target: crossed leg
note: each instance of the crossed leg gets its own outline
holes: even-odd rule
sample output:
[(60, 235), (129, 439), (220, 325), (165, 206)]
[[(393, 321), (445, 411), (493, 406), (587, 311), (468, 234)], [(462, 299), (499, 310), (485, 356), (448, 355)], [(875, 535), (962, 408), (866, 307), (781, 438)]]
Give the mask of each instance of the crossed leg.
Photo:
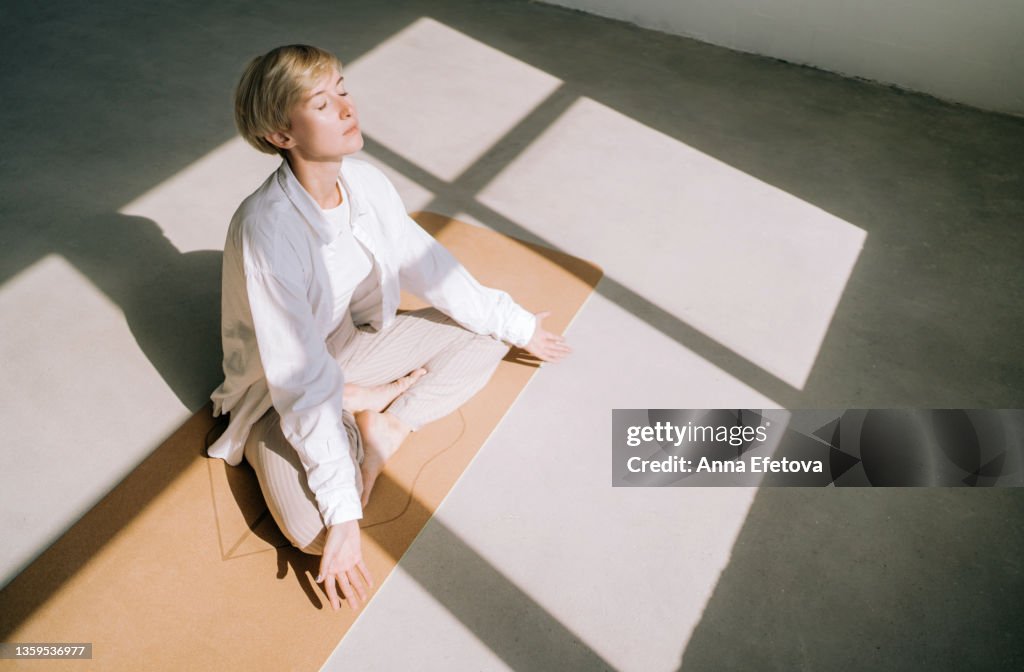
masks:
[[(348, 384), (378, 400), (353, 413), (347, 407), (343, 417), (365, 504), (384, 465), (408, 433), (457, 409), (484, 386), (509, 348), (497, 340), (471, 333), (434, 308), (401, 314), (387, 329), (377, 332), (355, 330), (335, 354)], [(272, 516), (293, 545), (309, 554), (322, 554), (326, 531), (296, 452), (281, 434), (279, 417), (273, 408), (253, 428), (245, 447), (246, 459), (253, 467)], [(401, 423), (399, 440), (381, 430), (382, 423)], [(388, 393), (397, 391), (397, 397), (387, 398)], [(426, 373), (416, 374), (421, 367)]]
[(362, 438), (365, 457), (360, 468), (363, 484), (362, 503), (366, 505), (375, 482), (387, 461), (397, 450), (409, 432), (446, 415), (463, 404), (486, 384), (500, 361), (508, 351), (508, 347), (495, 339), (470, 332), (436, 309), (429, 308), (400, 315), (388, 329), (381, 333), (359, 331), (339, 353), (338, 360), (350, 384), (366, 388), (390, 390), (400, 386), (404, 390), (381, 411), (371, 409), (355, 412), (355, 419)]

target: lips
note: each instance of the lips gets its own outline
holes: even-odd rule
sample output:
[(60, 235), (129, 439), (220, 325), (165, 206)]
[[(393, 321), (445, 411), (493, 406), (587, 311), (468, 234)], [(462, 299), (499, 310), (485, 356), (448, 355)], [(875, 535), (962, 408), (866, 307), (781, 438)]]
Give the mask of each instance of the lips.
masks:
[(345, 131), (343, 135), (349, 135), (354, 133), (358, 131), (360, 129), (359, 128), (358, 124), (354, 124), (351, 128), (346, 131)]

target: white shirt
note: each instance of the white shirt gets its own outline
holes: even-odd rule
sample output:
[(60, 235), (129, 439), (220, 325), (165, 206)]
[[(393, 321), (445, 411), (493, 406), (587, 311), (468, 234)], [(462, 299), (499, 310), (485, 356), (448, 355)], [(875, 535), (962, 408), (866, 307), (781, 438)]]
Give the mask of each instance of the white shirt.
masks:
[[(343, 372), (335, 360), (330, 337), (346, 314), (334, 298), (353, 291), (355, 285), (340, 261), (350, 252), (342, 242), (343, 227), (330, 222), (284, 161), (278, 170), (239, 206), (230, 224), (223, 258), (222, 329), (225, 380), (212, 395), (215, 416), (228, 412), (232, 415), (226, 431), (208, 450), (208, 455), (239, 465), (251, 426), (273, 405), (280, 415), (283, 434), (297, 452), (325, 523), (331, 525), (363, 517), (342, 416)], [(529, 342), (536, 325), (534, 316), (513, 301), (507, 293), (480, 285), (444, 247), (408, 217), (397, 191), (383, 173), (364, 161), (345, 157), (339, 174), (351, 211), (351, 233), (372, 257), (380, 286), (380, 329), (394, 321), (402, 286), (476, 333), (494, 336), (520, 347)]]

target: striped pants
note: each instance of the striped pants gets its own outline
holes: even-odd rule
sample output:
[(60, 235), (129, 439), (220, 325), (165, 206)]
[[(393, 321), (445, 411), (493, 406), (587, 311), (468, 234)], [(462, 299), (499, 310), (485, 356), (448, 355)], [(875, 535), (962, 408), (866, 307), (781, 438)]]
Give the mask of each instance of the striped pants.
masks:
[[(428, 308), (398, 315), (389, 327), (378, 332), (355, 328), (351, 323), (332, 339), (332, 349), (348, 383), (370, 387), (391, 382), (422, 366), (428, 372), (394, 402), (387, 409), (414, 430), (455, 410), (484, 386), (509, 348), (498, 340), (470, 332), (436, 309)], [(279, 415), (272, 407), (252, 428), (244, 450), (246, 459), (255, 471), (270, 512), (282, 531), (293, 545), (308, 554), (321, 555), (326, 537), (326, 529), (296, 452), (281, 433)], [(359, 466), (363, 459), (362, 440), (352, 414), (345, 410), (343, 416), (357, 477), (357, 487), (362, 488)]]

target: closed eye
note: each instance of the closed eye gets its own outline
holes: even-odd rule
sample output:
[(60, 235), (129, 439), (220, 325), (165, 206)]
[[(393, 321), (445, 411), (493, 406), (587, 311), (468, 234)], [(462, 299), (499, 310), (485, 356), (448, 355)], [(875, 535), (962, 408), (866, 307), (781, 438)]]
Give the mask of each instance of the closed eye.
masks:
[[(326, 100), (324, 103), (316, 108), (319, 112), (327, 108), (327, 104)], [(346, 91), (341, 91), (343, 92), (337, 92), (339, 96), (345, 97), (349, 95), (350, 94)]]

